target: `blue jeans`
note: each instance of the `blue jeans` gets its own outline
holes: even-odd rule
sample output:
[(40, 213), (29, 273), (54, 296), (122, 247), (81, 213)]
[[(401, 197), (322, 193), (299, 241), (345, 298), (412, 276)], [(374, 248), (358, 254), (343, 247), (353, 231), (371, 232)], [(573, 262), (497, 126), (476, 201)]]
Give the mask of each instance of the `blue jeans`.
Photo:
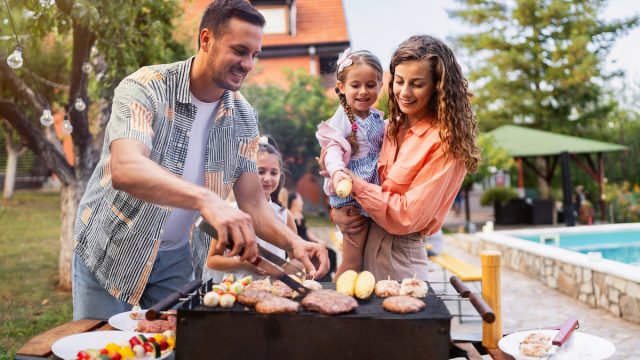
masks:
[[(132, 305), (117, 299), (107, 292), (78, 256), (74, 255), (72, 269), (73, 319), (77, 320), (86, 318), (107, 320), (111, 316), (122, 312), (131, 310)], [(157, 256), (148, 281), (139, 304), (142, 309), (147, 309), (184, 285), (194, 279), (191, 250), (188, 243), (182, 247), (174, 250), (160, 251)]]

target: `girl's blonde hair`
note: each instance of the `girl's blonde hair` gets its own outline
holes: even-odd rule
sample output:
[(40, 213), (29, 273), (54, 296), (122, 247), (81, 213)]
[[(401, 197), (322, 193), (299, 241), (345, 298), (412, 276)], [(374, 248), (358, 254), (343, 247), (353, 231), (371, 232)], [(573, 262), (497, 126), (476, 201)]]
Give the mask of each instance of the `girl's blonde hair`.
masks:
[[(360, 50), (347, 55), (346, 59), (351, 61), (351, 64), (342, 67), (338, 64), (336, 75), (337, 80), (344, 84), (346, 80), (347, 75), (354, 65), (366, 65), (374, 69), (378, 74), (378, 80), (381, 84), (383, 76), (383, 69), (379, 59), (372, 53), (366, 50)], [(355, 117), (351, 108), (347, 102), (345, 94), (341, 93), (337, 85), (335, 90), (339, 97), (340, 102), (352, 125), (352, 132), (346, 137), (351, 147), (351, 153), (354, 154), (358, 152), (358, 145), (356, 135), (357, 127)]]
[(389, 98), (388, 103), (390, 114), (387, 136), (390, 141), (395, 141), (400, 127), (406, 120), (406, 114), (402, 113), (393, 92), (395, 69), (399, 64), (410, 61), (426, 61), (433, 75), (434, 90), (428, 103), (428, 113), (434, 117), (439, 129), (439, 137), (444, 144), (443, 151), (451, 153), (455, 158), (464, 160), (466, 169), (471, 172), (476, 171), (481, 158), (480, 148), (476, 145), (477, 122), (470, 103), (471, 94), (468, 89), (468, 83), (462, 74), (461, 69), (451, 49), (439, 39), (426, 35), (413, 36), (401, 43), (393, 55), (390, 64), (390, 71), (391, 75), (388, 87)]

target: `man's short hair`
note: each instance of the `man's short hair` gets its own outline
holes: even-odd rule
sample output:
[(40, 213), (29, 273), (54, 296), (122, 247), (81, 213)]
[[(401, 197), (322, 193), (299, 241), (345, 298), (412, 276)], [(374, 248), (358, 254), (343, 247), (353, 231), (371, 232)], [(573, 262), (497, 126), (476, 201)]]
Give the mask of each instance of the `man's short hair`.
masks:
[(265, 20), (262, 14), (246, 0), (215, 0), (209, 4), (202, 17), (198, 33), (198, 50), (200, 47), (200, 34), (203, 29), (206, 28), (213, 32), (215, 37), (220, 37), (225, 31), (230, 20), (235, 17), (255, 25), (262, 27), (264, 26)]

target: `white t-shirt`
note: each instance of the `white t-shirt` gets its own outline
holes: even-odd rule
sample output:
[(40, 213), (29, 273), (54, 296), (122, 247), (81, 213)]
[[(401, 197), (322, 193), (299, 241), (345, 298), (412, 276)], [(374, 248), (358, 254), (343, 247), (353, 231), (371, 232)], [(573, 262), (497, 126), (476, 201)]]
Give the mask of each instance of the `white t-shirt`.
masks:
[[(225, 275), (229, 273), (233, 274), (236, 280), (251, 274), (255, 280), (263, 277), (260, 275), (243, 271), (235, 271), (229, 272), (219, 271), (208, 268), (206, 262), (203, 267), (202, 280), (206, 282), (211, 278), (215, 284), (221, 282)], [(257, 238), (257, 243), (261, 246), (275, 254), (283, 259), (286, 259), (286, 251), (264, 240)], [(277, 217), (282, 223), (287, 224), (287, 210), (281, 207), (277, 204), (269, 200), (269, 203), (273, 209)], [(238, 207), (236, 202), (234, 202), (230, 205), (236, 208)]]
[[(196, 106), (196, 116), (191, 129), (188, 134), (189, 140), (187, 154), (183, 171), (182, 179), (204, 187), (204, 172), (206, 149), (206, 144), (211, 124), (214, 118), (216, 111), (219, 102), (205, 103), (197, 99), (191, 93), (191, 98), (192, 104)], [(159, 251), (173, 250), (181, 247), (188, 243), (189, 237), (190, 229), (194, 222), (197, 211), (175, 208), (170, 214), (165, 226)]]

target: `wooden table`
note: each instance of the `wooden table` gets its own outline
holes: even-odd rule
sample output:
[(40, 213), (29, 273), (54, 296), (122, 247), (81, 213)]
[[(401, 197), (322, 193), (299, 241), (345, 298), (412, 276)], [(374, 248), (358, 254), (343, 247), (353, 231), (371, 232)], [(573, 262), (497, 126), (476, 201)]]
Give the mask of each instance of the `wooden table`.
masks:
[(51, 347), (57, 340), (69, 335), (85, 332), (111, 330), (116, 330), (105, 321), (101, 320), (96, 320), (84, 319), (66, 323), (58, 326), (36, 336), (30, 340), (17, 351), (15, 360), (28, 360), (58, 358), (51, 352)]

